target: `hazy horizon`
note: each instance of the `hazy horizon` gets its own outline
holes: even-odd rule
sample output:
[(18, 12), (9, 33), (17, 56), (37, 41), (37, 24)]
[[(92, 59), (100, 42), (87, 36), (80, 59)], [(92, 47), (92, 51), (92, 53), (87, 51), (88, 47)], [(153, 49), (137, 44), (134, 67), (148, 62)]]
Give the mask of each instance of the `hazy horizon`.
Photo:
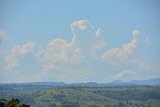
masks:
[(105, 83), (117, 80), (125, 81), (138, 80), (145, 80), (160, 77), (160, 21), (160, 2), (157, 0), (152, 0), (148, 1), (144, 0), (139, 1), (139, 0), (130, 1), (126, 0), (119, 1), (113, 0), (97, 0), (93, 1), (89, 0), (82, 0), (76, 1), (72, 0), (68, 1), (56, 0), (41, 0), (37, 1), (25, 0), (22, 1), (18, 0), (10, 1), (12, 0), (1, 0), (0, 3), (0, 83), (22, 83), (39, 81), (43, 82), (48, 81), (70, 83), (81, 83), (90, 82)]

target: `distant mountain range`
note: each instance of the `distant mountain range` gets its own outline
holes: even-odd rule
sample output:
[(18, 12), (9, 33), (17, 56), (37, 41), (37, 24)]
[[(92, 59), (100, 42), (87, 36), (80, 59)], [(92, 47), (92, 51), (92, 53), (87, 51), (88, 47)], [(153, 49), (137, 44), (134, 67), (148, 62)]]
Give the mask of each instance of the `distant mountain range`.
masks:
[(142, 80), (134, 80), (129, 82), (130, 84), (141, 85), (150, 85), (155, 86), (156, 85), (160, 85), (160, 78), (153, 78), (155, 79)]
[(80, 83), (72, 83), (56, 82), (38, 82), (22, 83), (0, 83), (0, 85), (4, 85), (8, 84), (15, 85), (27, 85), (38, 86), (42, 86), (57, 87), (76, 87), (74, 88), (79, 87), (116, 87), (131, 86), (160, 86), (160, 78), (153, 78), (155, 79), (143, 80), (134, 80), (126, 82), (118, 80), (110, 82), (111, 83), (98, 83), (94, 82)]
[(155, 79), (141, 80), (134, 80), (126, 82), (118, 80), (113, 81), (109, 83), (98, 83), (94, 82), (82, 83), (77, 83), (71, 84), (69, 85), (74, 86), (77, 87), (75, 86), (82, 87), (116, 87), (123, 86), (121, 87), (126, 86), (160, 86), (160, 78), (153, 78)]

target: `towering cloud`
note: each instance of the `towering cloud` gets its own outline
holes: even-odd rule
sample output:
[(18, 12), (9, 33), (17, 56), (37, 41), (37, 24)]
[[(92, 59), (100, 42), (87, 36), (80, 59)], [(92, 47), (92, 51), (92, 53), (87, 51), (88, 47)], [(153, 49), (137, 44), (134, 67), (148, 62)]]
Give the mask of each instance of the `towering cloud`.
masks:
[[(92, 58), (96, 57), (95, 55), (97, 50), (101, 49), (105, 44), (105, 41), (101, 35), (100, 37), (101, 31), (101, 29), (100, 28), (96, 29), (95, 30), (89, 22), (90, 21), (84, 20), (80, 20), (76, 21), (71, 24), (72, 36), (71, 42), (69, 42), (66, 40), (58, 38), (54, 39), (48, 43), (46, 47), (41, 49), (38, 60), (39, 59), (42, 63), (43, 67), (40, 74), (37, 76), (41, 76), (42, 77), (51, 73), (51, 72), (55, 72), (59, 70), (58, 69), (64, 70), (64, 72), (67, 72), (69, 67), (67, 67), (73, 64), (73, 63), (77, 65), (82, 65), (79, 63), (83, 63), (89, 60)], [(79, 70), (79, 69), (73, 67), (73, 69)], [(63, 66), (59, 66), (62, 65), (65, 63), (65, 65)], [(98, 60), (98, 55), (97, 58)], [(96, 30), (96, 34), (95, 32)]]
[[(76, 44), (74, 45), (80, 47), (84, 54), (88, 56), (88, 57), (93, 55), (94, 54), (100, 49), (106, 45), (106, 41), (105, 40), (101, 34), (102, 34), (102, 30), (101, 28), (97, 28), (97, 29), (88, 22), (90, 21), (84, 20), (80, 20), (73, 22), (71, 25), (71, 29), (73, 34), (77, 40)], [(92, 55), (90, 54), (91, 52), (92, 54)]]
[(111, 59), (109, 60), (120, 59), (125, 59), (134, 54), (135, 50), (137, 46), (138, 41), (137, 37), (140, 33), (140, 31), (138, 30), (133, 30), (132, 33), (133, 38), (129, 43), (123, 44), (121, 48), (114, 48), (107, 51), (101, 56), (101, 59), (104, 60)]
[[(50, 41), (43, 47), (33, 42), (28, 42), (21, 45), (16, 45), (10, 50), (6, 51), (2, 49), (1, 42), (7, 38), (4, 33), (5, 32), (0, 31), (0, 81), (6, 77), (13, 77), (13, 80), (21, 77), (22, 78), (26, 77), (30, 79), (30, 81), (52, 80), (56, 80), (70, 82), (74, 81), (79, 82), (83, 80), (83, 82), (94, 80), (95, 78), (99, 78), (103, 77), (103, 80), (124, 79), (128, 79), (129, 80), (128, 76), (132, 76), (134, 78), (141, 78), (137, 75), (141, 74), (145, 74), (150, 75), (152, 72), (149, 71), (154, 71), (154, 76), (157, 74), (159, 69), (153, 69), (153, 67), (141, 60), (137, 60), (138, 58), (134, 56), (139, 45), (139, 36), (141, 33), (139, 30), (135, 29), (132, 32), (132, 38), (130, 42), (122, 44), (121, 48), (112, 48), (108, 50), (105, 50), (107, 46), (106, 41), (103, 37), (101, 28), (97, 28), (92, 25), (88, 20), (78, 20), (71, 23), (71, 28), (72, 36), (70, 42), (64, 39), (59, 38), (55, 38)], [(28, 63), (33, 63), (32, 57), (35, 61), (33, 66), (38, 65), (38, 69), (32, 71), (27, 73), (26, 76), (22, 69), (30, 68), (26, 65), (21, 65), (27, 56)], [(111, 73), (110, 69), (113, 69), (109, 66), (114, 66), (116, 70)], [(144, 42), (149, 43), (148, 38)], [(118, 72), (117, 70), (118, 67)]]

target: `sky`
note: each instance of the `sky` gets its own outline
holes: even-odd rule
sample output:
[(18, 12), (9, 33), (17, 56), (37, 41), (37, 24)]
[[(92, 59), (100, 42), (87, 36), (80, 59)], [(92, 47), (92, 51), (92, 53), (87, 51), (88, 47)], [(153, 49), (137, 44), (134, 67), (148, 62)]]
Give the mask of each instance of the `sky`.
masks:
[(71, 83), (86, 82), (92, 82), (105, 83), (117, 80), (125, 81), (136, 80), (142, 80), (160, 77), (160, 19), (160, 0), (0, 0), (0, 82), (3, 83), (14, 82), (18, 83), (23, 82), (50, 81)]

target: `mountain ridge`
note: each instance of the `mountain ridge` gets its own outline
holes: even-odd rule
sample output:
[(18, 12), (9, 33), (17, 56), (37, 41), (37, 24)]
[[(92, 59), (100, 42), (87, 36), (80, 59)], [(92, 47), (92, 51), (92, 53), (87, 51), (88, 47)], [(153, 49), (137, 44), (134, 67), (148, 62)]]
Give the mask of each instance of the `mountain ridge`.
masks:
[(153, 79), (141, 80), (134, 80), (126, 82), (119, 80), (115, 80), (109, 83), (104, 83), (88, 82), (85, 83), (81, 82), (77, 83), (73, 83), (57, 82), (48, 81), (44, 82), (36, 82), (20, 83), (0, 83), (0, 85), (12, 84), (13, 85), (29, 85), (44, 86), (60, 87), (110, 87), (125, 86), (160, 86), (160, 78), (151, 78)]

